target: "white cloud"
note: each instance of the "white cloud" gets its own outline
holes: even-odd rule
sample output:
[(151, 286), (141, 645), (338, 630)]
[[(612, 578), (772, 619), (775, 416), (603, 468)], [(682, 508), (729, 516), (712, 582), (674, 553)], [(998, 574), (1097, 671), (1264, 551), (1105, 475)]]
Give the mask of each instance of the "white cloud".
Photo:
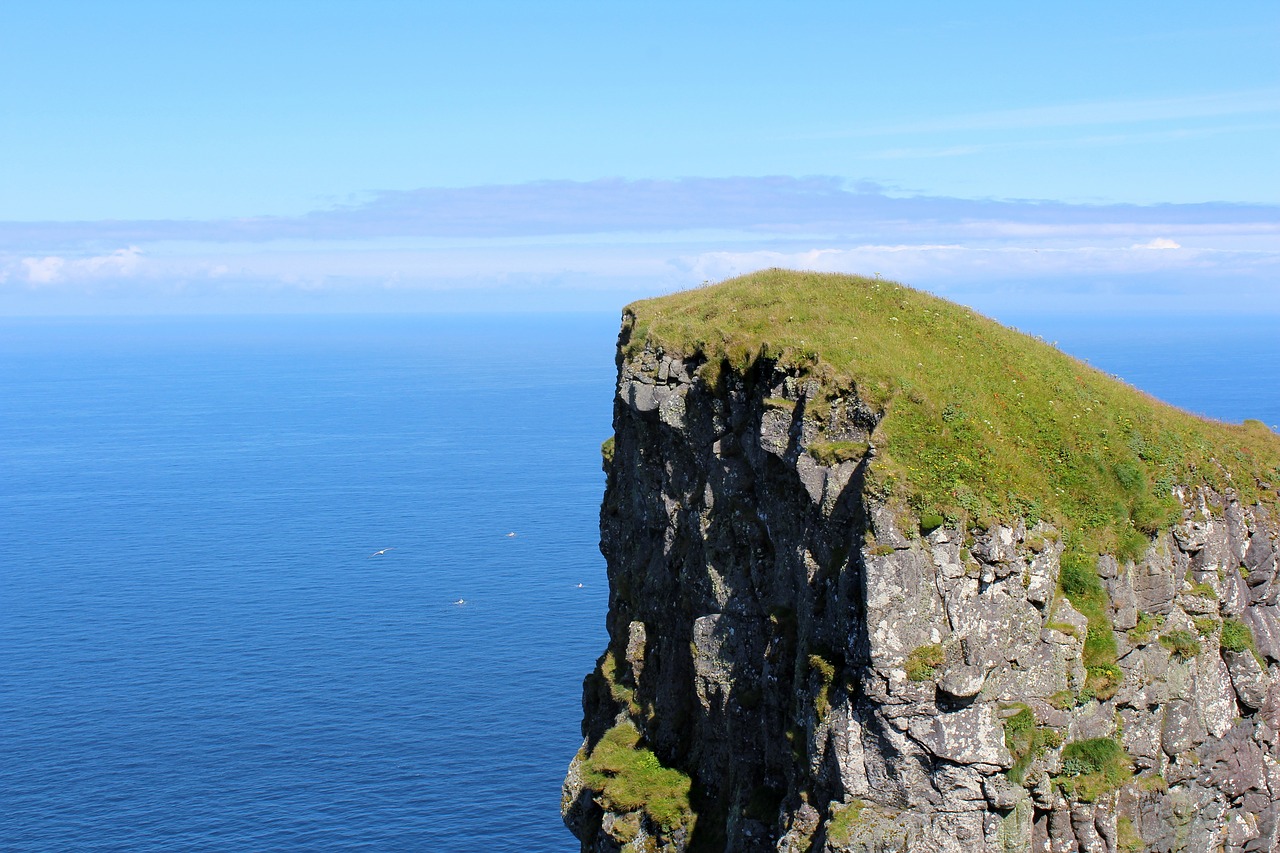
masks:
[(1178, 249), (1182, 248), (1181, 244), (1173, 240), (1161, 237), (1153, 239), (1145, 243), (1134, 244), (1131, 248), (1136, 249), (1154, 249), (1159, 250)]
[(28, 282), (35, 285), (51, 284), (66, 281), (80, 281), (107, 278), (131, 278), (139, 271), (143, 256), (142, 250), (135, 245), (103, 255), (75, 258), (68, 258), (59, 256), (23, 257), (20, 262)]
[(53, 256), (39, 258), (28, 257), (22, 259), (21, 264), (25, 267), (27, 280), (34, 284), (44, 284), (56, 282), (60, 276), (62, 268), (67, 264), (64, 258)]

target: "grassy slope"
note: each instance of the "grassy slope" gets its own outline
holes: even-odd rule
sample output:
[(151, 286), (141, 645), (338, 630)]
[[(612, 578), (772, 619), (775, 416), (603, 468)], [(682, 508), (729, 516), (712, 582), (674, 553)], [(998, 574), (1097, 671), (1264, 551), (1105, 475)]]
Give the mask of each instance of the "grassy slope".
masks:
[(761, 354), (806, 366), (838, 384), (853, 383), (862, 399), (887, 412), (875, 439), (880, 452), (875, 468), (883, 488), (916, 511), (986, 522), (1014, 516), (1046, 519), (1078, 536), (1087, 549), (1131, 554), (1145, 546), (1145, 535), (1171, 522), (1179, 509), (1169, 496), (1173, 485), (1206, 483), (1216, 488), (1234, 487), (1244, 500), (1275, 504), (1280, 478), (1280, 437), (1255, 420), (1235, 426), (1201, 419), (1167, 405), (1031, 337), (1002, 326), (966, 308), (892, 282), (851, 276), (769, 270), (699, 289), (632, 304), (636, 324), (629, 347), (642, 347), (647, 339), (677, 354), (701, 351), (711, 358), (703, 377), (715, 382), (722, 359), (739, 369)]

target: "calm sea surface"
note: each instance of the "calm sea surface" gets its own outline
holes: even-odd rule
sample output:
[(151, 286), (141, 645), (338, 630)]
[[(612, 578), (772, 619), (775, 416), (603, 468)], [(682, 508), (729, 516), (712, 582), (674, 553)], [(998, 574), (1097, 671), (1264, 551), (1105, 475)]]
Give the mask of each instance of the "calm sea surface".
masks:
[[(600, 441), (609, 434), (616, 316), (489, 319), (2, 320), (0, 333), (0, 849), (8, 851), (312, 850), (573, 851), (577, 845), (558, 820), (559, 785), (578, 742), (581, 680), (604, 645), (605, 577), (597, 546)], [(1280, 340), (1262, 323), (1119, 325), (1026, 320), (1017, 324), (1168, 400), (1212, 416), (1280, 423)]]

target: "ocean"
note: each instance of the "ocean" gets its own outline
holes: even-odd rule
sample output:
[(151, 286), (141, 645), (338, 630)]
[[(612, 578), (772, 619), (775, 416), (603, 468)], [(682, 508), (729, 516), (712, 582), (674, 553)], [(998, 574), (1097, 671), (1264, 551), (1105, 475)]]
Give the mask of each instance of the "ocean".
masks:
[[(578, 845), (558, 819), (560, 782), (579, 741), (581, 681), (604, 646), (607, 592), (596, 523), (602, 490), (599, 443), (609, 435), (617, 315), (517, 317), (106, 319), (6, 319), (0, 321), (0, 845), (4, 851), (250, 851), (277, 850), (575, 851)], [(1213, 417), (1280, 424), (1280, 340), (1272, 320), (1087, 322), (1048, 318), (1004, 318), (1169, 401)]]

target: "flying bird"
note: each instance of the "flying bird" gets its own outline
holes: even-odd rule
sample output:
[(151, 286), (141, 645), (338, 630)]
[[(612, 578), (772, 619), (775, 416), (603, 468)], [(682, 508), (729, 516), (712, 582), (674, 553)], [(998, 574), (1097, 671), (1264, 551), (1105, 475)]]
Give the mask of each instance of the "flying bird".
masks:
[(395, 550), (394, 546), (377, 551), (368, 557), (371, 558), (384, 555), (391, 550)]

